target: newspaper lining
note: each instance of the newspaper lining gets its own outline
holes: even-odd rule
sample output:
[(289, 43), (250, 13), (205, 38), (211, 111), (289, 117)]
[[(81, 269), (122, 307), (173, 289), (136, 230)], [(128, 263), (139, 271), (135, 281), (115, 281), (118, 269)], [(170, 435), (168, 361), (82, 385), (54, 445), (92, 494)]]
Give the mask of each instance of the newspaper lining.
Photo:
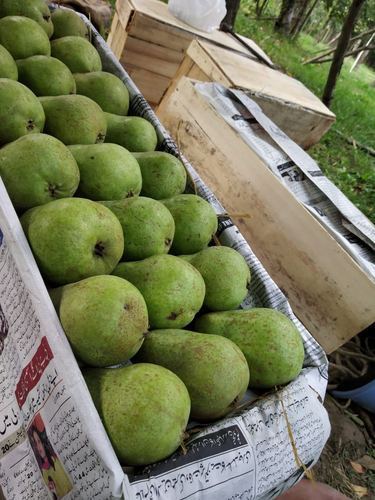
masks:
[(323, 173), (317, 164), (307, 153), (291, 140), (270, 120), (262, 113), (261, 108), (242, 91), (238, 90), (229, 90), (219, 84), (207, 83), (197, 83), (194, 88), (210, 103), (229, 125), (239, 132), (244, 141), (251, 146), (266, 163), (270, 169), (352, 257), (372, 279), (375, 279), (375, 227), (343, 194)]
[[(317, 460), (328, 437), (330, 428), (327, 414), (321, 402), (325, 394), (327, 379), (327, 360), (321, 348), (294, 315), (287, 300), (269, 276), (229, 217), (220, 217), (218, 237), (221, 243), (236, 249), (244, 256), (252, 271), (252, 282), (249, 294), (243, 304), (244, 308), (258, 306), (271, 307), (282, 311), (296, 324), (304, 341), (305, 353), (304, 371), (296, 380), (275, 394), (262, 398), (239, 414), (201, 428), (187, 444), (187, 453), (178, 452), (163, 462), (141, 469), (123, 471), (113, 451), (52, 305), (18, 220), (4, 187), (0, 181), (0, 281), (0, 348), (0, 482), (5, 498), (17, 500), (36, 498), (103, 499), (120, 498), (122, 493), (126, 499), (168, 499), (199, 498), (206, 500), (217, 498), (238, 499), (268, 499), (276, 496), (296, 482), (304, 473), (296, 463), (286, 429), (286, 418), (290, 423), (300, 458), (308, 468)], [(130, 79), (96, 31), (91, 27), (94, 43), (102, 57), (103, 69), (114, 73), (122, 79), (130, 91), (132, 113), (149, 119), (157, 129), (161, 149), (180, 157), (176, 146)], [(199, 194), (213, 205), (218, 214), (224, 214), (225, 210), (186, 160), (182, 158)], [(40, 439), (55, 468), (46, 467), (39, 455)], [(281, 398), (284, 403), (286, 416), (280, 402)]]

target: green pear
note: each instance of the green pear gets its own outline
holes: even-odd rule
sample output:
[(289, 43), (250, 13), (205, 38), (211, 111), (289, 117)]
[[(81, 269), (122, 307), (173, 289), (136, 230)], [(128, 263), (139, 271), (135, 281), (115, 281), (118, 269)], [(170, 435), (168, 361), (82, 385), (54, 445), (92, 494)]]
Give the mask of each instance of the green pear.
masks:
[(251, 374), (250, 387), (263, 389), (272, 388), (277, 385), (285, 384), (296, 378), (301, 371), (304, 359), (304, 349), (301, 336), (297, 328), (285, 315), (273, 309), (260, 308), (223, 312), (215, 312), (206, 314), (197, 319), (194, 326), (195, 331), (225, 336), (237, 344), (244, 354), (247, 360)]
[(57, 8), (52, 12), (51, 16), (54, 29), (53, 35), (52, 39), (56, 39), (68, 36), (77, 36), (85, 38), (89, 37), (88, 29), (84, 21), (80, 17), (79, 15), (72, 10), (66, 9)]
[(26, 17), (14, 16), (9, 16), (0, 19), (0, 42), (10, 53), (14, 59), (22, 59), (37, 55), (50, 55), (51, 49), (49, 39), (45, 32), (36, 21)]
[(57, 138), (67, 145), (78, 144), (93, 144), (103, 142), (106, 134), (106, 122), (104, 114), (100, 107), (93, 101), (85, 96), (75, 95), (59, 96), (43, 97), (39, 98), (44, 110), (46, 118), (45, 128), (45, 132)]
[(64, 286), (59, 292), (59, 305), (57, 309), (64, 330), (76, 355), (85, 363), (92, 366), (101, 367), (119, 364), (129, 359), (138, 351), (142, 344), (148, 327), (148, 316), (146, 304), (138, 289), (128, 282), (116, 276), (103, 275), (90, 277), (73, 284)]
[(118, 218), (123, 229), (125, 245), (123, 260), (134, 261), (141, 260), (156, 255), (164, 254), (168, 253), (173, 240), (175, 228), (173, 217), (165, 206), (161, 203), (153, 199), (142, 197), (135, 197), (116, 201), (105, 201), (101, 203), (111, 209)]
[(250, 270), (244, 258), (236, 251), (228, 247), (222, 246), (215, 246), (207, 248), (196, 254), (189, 260), (194, 267), (199, 271), (205, 281), (206, 291), (204, 306), (213, 311), (226, 311), (238, 308), (245, 298), (247, 294), (250, 281)]
[(189, 324), (202, 306), (205, 293), (205, 285), (203, 279), (199, 273), (193, 266), (179, 258), (169, 255), (158, 255), (136, 262), (120, 263), (112, 273), (133, 283), (140, 291), (145, 299), (148, 309), (151, 328), (182, 328)]
[(103, 111), (116, 114), (117, 115), (127, 115), (129, 108), (129, 93), (127, 88), (121, 80), (113, 74), (100, 71), (87, 73), (76, 73), (74, 76), (77, 88), (77, 93), (84, 95), (92, 99), (99, 104)]
[(70, 69), (72, 73), (84, 73), (94, 71), (102, 71), (102, 65), (100, 56), (94, 46), (87, 40), (79, 36), (67, 36), (51, 41), (51, 55), (60, 60)]
[(51, 38), (53, 31), (53, 25), (51, 20), (51, 16), (46, 0), (0, 0), (0, 17), (13, 16), (23, 16), (31, 19), (37, 22), (43, 29), (49, 38)]
[(172, 254), (192, 254), (200, 251), (207, 246), (216, 232), (218, 225), (216, 213), (209, 203), (197, 195), (189, 194), (180, 194), (169, 199), (163, 200), (164, 205), (170, 210), (174, 219), (176, 228), (175, 235), (171, 250)]
[(55, 58), (47, 56), (37, 55), (26, 59), (22, 59), (17, 61), (19, 77), (19, 81), (28, 87), (38, 96), (58, 96), (76, 93), (76, 88), (75, 81), (72, 74), (67, 66), (59, 60)]
[(73, 196), (79, 184), (79, 169), (73, 156), (65, 145), (58, 140), (50, 136), (42, 134), (30, 134), (20, 138), (0, 149), (0, 174), (14, 206), (18, 209), (26, 209), (41, 205), (56, 199)]
[(189, 392), (191, 403), (191, 417), (198, 420), (206, 421), (220, 418), (233, 411), (242, 399), (249, 384), (249, 370), (245, 357), (239, 348), (230, 340), (220, 336), (203, 334), (185, 330), (169, 329), (167, 330), (154, 330), (147, 335), (144, 343), (136, 356), (136, 361), (158, 364), (172, 371), (184, 382)]
[(106, 142), (120, 144), (131, 152), (154, 151), (157, 145), (157, 136), (153, 125), (143, 118), (132, 116), (120, 116), (113, 114), (105, 113), (107, 124), (107, 131)]
[(81, 176), (81, 180), (77, 194), (82, 197), (84, 197), (94, 200), (117, 200), (128, 197), (134, 196), (139, 194), (142, 186), (142, 179), (139, 165), (130, 152), (118, 145), (114, 144), (97, 144), (93, 145), (74, 145), (69, 147), (78, 164)]
[(4, 78), (0, 80), (0, 146), (13, 141), (24, 135), (42, 132), (45, 122), (45, 116), (43, 108), (35, 95), (24, 85), (16, 81)]
[(169, 153), (155, 151), (153, 152), (133, 153), (139, 164), (141, 169), (143, 182), (141, 195), (158, 200), (165, 199), (183, 193), (186, 187), (187, 176), (185, 168), (181, 161)]
[(123, 465), (147, 465), (166, 458), (174, 452), (182, 444), (190, 412), (190, 398), (185, 385), (174, 373), (160, 366), (144, 363), (121, 368), (109, 369), (90, 369), (84, 371), (85, 380), (99, 414), (119, 460)]
[(18, 71), (16, 63), (12, 56), (6, 48), (0, 45), (0, 78), (6, 78), (18, 81)]
[(78, 198), (65, 198), (50, 202), (37, 208), (30, 216), (27, 211), (20, 219), (26, 218), (23, 226), (42, 275), (49, 281), (57, 285), (62, 285), (78, 281), (87, 277), (111, 273), (119, 261), (123, 253), (124, 243), (121, 225), (115, 215), (107, 208), (100, 204), (89, 200)]

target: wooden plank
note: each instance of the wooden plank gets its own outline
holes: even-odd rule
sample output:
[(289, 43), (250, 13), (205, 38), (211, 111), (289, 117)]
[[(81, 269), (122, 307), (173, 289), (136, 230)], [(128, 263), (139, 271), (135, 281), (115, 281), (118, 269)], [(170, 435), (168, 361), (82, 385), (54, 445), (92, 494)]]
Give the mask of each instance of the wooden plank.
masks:
[(162, 46), (154, 42), (151, 43), (134, 37), (129, 35), (127, 41), (127, 45), (126, 49), (136, 53), (145, 54), (156, 58), (162, 60), (173, 62), (179, 65), (182, 61), (184, 55), (179, 51), (173, 50), (168, 47)]
[[(134, 43), (129, 44), (130, 38), (129, 36), (126, 48), (121, 58), (121, 61), (155, 73), (172, 79), (176, 73), (180, 63), (158, 58), (155, 55), (147, 53), (136, 52), (130, 47), (134, 47)], [(142, 42), (148, 45), (153, 45), (147, 42)], [(138, 43), (137, 46), (137, 50), (140, 50)]]
[(138, 67), (132, 65), (122, 61), (120, 61), (133, 80), (136, 85), (145, 98), (149, 103), (153, 103), (154, 107), (158, 104), (167, 88), (170, 81), (168, 78)]
[[(253, 93), (258, 92), (265, 96), (274, 97), (284, 101), (298, 105), (334, 119), (335, 115), (308, 89), (299, 81), (281, 72), (268, 67), (258, 62), (226, 50), (201, 41), (200, 45), (205, 52), (211, 56), (211, 61), (215, 61), (217, 66), (227, 78), (231, 81), (233, 86), (239, 88), (250, 89)], [(208, 74), (207, 68), (203, 66), (201, 69)], [(209, 60), (207, 59), (200, 59), (200, 63)]]
[(117, 59), (120, 59), (121, 55), (122, 55), (127, 37), (127, 31), (123, 28), (117, 13), (115, 13), (112, 22), (110, 32), (108, 36), (107, 42)]
[(133, 5), (132, 1), (128, 0), (117, 0), (115, 6), (115, 12), (117, 15), (124, 30), (127, 30), (127, 28), (130, 23), (135, 11), (134, 5)]
[(183, 154), (191, 161), (204, 181), (215, 193), (230, 214), (243, 213), (250, 214), (250, 218), (231, 216), (271, 276), (287, 295), (295, 313), (329, 354), (375, 321), (375, 285), (357, 264), (265, 165), (263, 161), (194, 89), (191, 80), (182, 77), (175, 92), (159, 111), (159, 116), (174, 138), (178, 138)]

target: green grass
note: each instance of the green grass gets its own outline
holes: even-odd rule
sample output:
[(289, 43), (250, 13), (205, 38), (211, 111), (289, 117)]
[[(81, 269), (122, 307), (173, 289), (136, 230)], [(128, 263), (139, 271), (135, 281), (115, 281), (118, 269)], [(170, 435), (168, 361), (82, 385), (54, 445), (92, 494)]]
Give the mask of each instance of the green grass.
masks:
[[(331, 108), (336, 115), (337, 121), (328, 133), (321, 139), (320, 143), (309, 150), (309, 154), (317, 161), (324, 172), (365, 215), (375, 222), (375, 158), (347, 143), (344, 138), (337, 134), (336, 130), (362, 144), (375, 148), (375, 85), (375, 72), (364, 65), (360, 66), (356, 72), (348, 73), (353, 60), (349, 59), (345, 63), (336, 87)], [(254, 15), (249, 1), (243, 0), (236, 24), (236, 31), (251, 38), (262, 47), (272, 60), (288, 74), (303, 82), (312, 92), (321, 97), (329, 70), (329, 63), (302, 65), (303, 61), (315, 55), (326, 46), (316, 42), (311, 36), (303, 34), (295, 42), (274, 32), (272, 21), (261, 21), (253, 19)]]

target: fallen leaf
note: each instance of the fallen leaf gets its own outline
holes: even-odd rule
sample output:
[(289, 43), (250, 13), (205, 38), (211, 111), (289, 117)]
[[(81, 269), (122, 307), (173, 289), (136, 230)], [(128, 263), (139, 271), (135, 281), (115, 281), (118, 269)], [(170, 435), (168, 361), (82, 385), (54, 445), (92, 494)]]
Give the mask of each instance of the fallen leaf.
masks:
[(351, 461), (350, 462), (350, 463), (355, 472), (359, 474), (363, 474), (365, 472), (365, 468), (359, 463), (358, 463)]
[(366, 469), (368, 469), (372, 471), (375, 471), (375, 459), (368, 455), (365, 455), (356, 461)]
[(351, 488), (356, 495), (360, 498), (364, 497), (364, 496), (368, 495), (368, 489), (365, 487), (360, 486), (351, 484)]

